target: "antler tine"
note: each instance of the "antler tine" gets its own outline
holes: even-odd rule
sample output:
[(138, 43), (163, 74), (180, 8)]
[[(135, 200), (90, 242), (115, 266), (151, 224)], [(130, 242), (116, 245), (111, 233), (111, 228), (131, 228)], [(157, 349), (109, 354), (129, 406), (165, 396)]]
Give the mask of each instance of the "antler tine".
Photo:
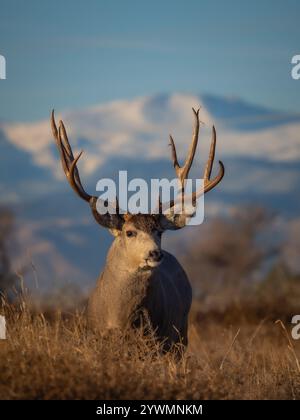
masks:
[(71, 163), (67, 176), (69, 181), (71, 184), (71, 185), (76, 192), (80, 192), (76, 190), (78, 189), (81, 192), (84, 192), (81, 183), (79, 186), (76, 177), (77, 163), (81, 156), (83, 152), (84, 151), (80, 151), (80, 153), (74, 159)]
[(193, 136), (192, 141), (190, 145), (189, 151), (183, 168), (183, 174), (185, 180), (187, 178), (194, 159), (195, 154), (198, 142), (199, 130), (199, 112), (200, 108), (196, 111), (193, 107), (192, 109), (194, 114), (195, 120)]
[(179, 177), (179, 175), (178, 171), (180, 170), (180, 166), (178, 162), (176, 149), (174, 141), (172, 136), (170, 134), (169, 136), (171, 149), (172, 155), (173, 165), (175, 169), (175, 171), (178, 177)]
[(212, 129), (212, 137), (209, 155), (207, 163), (205, 167), (204, 176), (204, 180), (209, 180), (211, 175), (214, 159), (215, 155), (216, 141), (216, 133), (215, 126), (213, 126)]
[(68, 172), (68, 162), (66, 158), (67, 154), (67, 151), (66, 151), (59, 135), (59, 133), (56, 124), (54, 114), (54, 110), (52, 110), (51, 117), (51, 124), (52, 132), (57, 144), (59, 151), (64, 172), (65, 172), (66, 176)]
[[(68, 161), (68, 167), (70, 170), (70, 166), (74, 160), (74, 157), (72, 149), (70, 145), (66, 131), (64, 124), (62, 120), (60, 120), (59, 125), (59, 136), (61, 144), (63, 145), (64, 151)], [(74, 178), (76, 182), (82, 191), (84, 192), (79, 173), (77, 166), (73, 167)], [(80, 156), (83, 153), (81, 152)]]
[(170, 140), (170, 144), (172, 149), (172, 159), (176, 174), (180, 181), (182, 187), (184, 187), (184, 183), (187, 178), (194, 159), (195, 154), (198, 142), (199, 130), (199, 112), (200, 108), (196, 110), (192, 108), (194, 114), (195, 120), (194, 129), (192, 139), (188, 153), (184, 165), (181, 167), (178, 162), (176, 149), (174, 141), (172, 135), (169, 136)]
[(73, 153), (68, 138), (64, 124), (62, 120), (60, 120), (59, 123), (60, 134), (62, 139), (63, 139), (63, 143), (68, 154), (71, 159), (74, 159)]
[(86, 193), (81, 183), (79, 173), (76, 165), (78, 161), (81, 156), (82, 152), (81, 151), (75, 159), (67, 136), (66, 130), (62, 121), (59, 122), (59, 126), (57, 130), (54, 114), (54, 109), (51, 115), (51, 124), (53, 135), (55, 139), (60, 153), (63, 169), (68, 180), (71, 186), (76, 193), (84, 200), (89, 201), (92, 197)]
[[(83, 187), (80, 179), (79, 172), (77, 167), (77, 163), (81, 156), (83, 152), (82, 150), (79, 154), (78, 154), (76, 158), (74, 158), (72, 150), (66, 137), (64, 137), (67, 147), (70, 151), (68, 155), (68, 171), (66, 174), (70, 184), (73, 189), (80, 197), (86, 201), (91, 201), (89, 200), (93, 197), (88, 194), (85, 191)], [(62, 122), (62, 120), (59, 127), (59, 137), (64, 136), (63, 132), (63, 128), (64, 126)]]
[(210, 180), (212, 170), (215, 156), (216, 142), (216, 131), (214, 125), (212, 128), (212, 137), (209, 155), (207, 163), (205, 168), (204, 175), (204, 193), (208, 192), (210, 190), (216, 186), (222, 179), (225, 173), (225, 169), (223, 164), (220, 160), (219, 163), (220, 167), (218, 175), (212, 180)]
[(209, 180), (207, 183), (204, 188), (204, 193), (208, 192), (209, 191), (215, 187), (222, 179), (224, 176), (225, 172), (225, 168), (223, 162), (219, 160), (219, 167), (220, 165), (219, 171), (217, 175), (213, 180)]
[(192, 193), (193, 204), (197, 198), (204, 193), (208, 192), (216, 186), (222, 179), (225, 173), (225, 169), (224, 165), (221, 160), (219, 163), (220, 167), (219, 171), (217, 175), (214, 179), (210, 179), (212, 171), (215, 156), (216, 142), (216, 131), (214, 125), (212, 128), (212, 138), (210, 148), (209, 156), (205, 167), (204, 176), (204, 188), (198, 191)]
[(54, 114), (54, 108), (51, 113), (51, 127), (53, 135), (56, 141), (58, 141), (58, 131), (56, 125)]

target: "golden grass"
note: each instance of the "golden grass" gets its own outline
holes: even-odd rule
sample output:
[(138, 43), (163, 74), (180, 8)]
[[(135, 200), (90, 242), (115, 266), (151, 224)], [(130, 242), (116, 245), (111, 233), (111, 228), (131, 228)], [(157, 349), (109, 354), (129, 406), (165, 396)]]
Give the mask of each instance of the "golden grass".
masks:
[(158, 345), (153, 342), (151, 338), (146, 339), (137, 334), (122, 336), (115, 335), (101, 339), (88, 331), (84, 314), (78, 313), (70, 314), (67, 318), (57, 311), (51, 319), (47, 318), (41, 313), (32, 315), (24, 306), (22, 311), (7, 307), (6, 313), (8, 324), (8, 339), (0, 342), (0, 399), (7, 399), (263, 399), (298, 399), (300, 395), (300, 376), (296, 361), (300, 350), (298, 342), (293, 342), (293, 352), (289, 350), (290, 344), (279, 325), (265, 321), (259, 322), (255, 325), (247, 323), (231, 326), (205, 321), (201, 323), (192, 322), (190, 328), (190, 342), (188, 350), (179, 362), (171, 354), (161, 355)]

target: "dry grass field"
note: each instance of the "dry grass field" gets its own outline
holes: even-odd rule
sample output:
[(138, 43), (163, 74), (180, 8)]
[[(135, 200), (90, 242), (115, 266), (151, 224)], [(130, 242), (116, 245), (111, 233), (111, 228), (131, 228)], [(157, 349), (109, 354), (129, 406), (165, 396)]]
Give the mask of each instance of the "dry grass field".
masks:
[(157, 344), (150, 338), (146, 339), (139, 334), (129, 334), (122, 336), (112, 336), (101, 339), (87, 330), (84, 312), (64, 313), (59, 312), (47, 313), (32, 313), (23, 303), (22, 310), (7, 306), (8, 339), (0, 342), (0, 399), (300, 399), (300, 374), (297, 357), (300, 356), (300, 347), (297, 341), (289, 340), (290, 325), (285, 332), (280, 323), (265, 319), (255, 322), (223, 323), (216, 319), (208, 321), (209, 316), (199, 322), (194, 315), (190, 328), (190, 341), (188, 350), (179, 362), (172, 354), (162, 355)]
[[(291, 273), (282, 262), (280, 254), (274, 259), (273, 250), (262, 249), (255, 239), (268, 217), (260, 211), (231, 220), (217, 220), (207, 227), (208, 231), (201, 242), (198, 234), (190, 247), (185, 245), (183, 263), (192, 281), (194, 293), (189, 332), (189, 347), (180, 360), (171, 354), (163, 355), (157, 343), (150, 337), (144, 338), (141, 332), (116, 335), (103, 338), (94, 335), (87, 327), (85, 313), (86, 297), (69, 285), (56, 290), (51, 288), (41, 300), (24, 286), (23, 276), (14, 276), (12, 268), (0, 277), (0, 293), (11, 298), (0, 304), (0, 314), (6, 314), (8, 340), (0, 340), (0, 399), (251, 399), (300, 399), (300, 340), (291, 339), (292, 316), (299, 314), (300, 288), (300, 275)], [(266, 259), (270, 254), (274, 261), (269, 270), (256, 281), (251, 280), (251, 275)]]

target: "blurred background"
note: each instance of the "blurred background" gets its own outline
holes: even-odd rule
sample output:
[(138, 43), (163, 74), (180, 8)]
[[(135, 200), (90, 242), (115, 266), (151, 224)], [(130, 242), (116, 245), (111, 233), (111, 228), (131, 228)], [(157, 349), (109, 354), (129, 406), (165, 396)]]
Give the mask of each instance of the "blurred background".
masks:
[(57, 118), (64, 119), (74, 151), (85, 150), (79, 166), (85, 189), (94, 195), (97, 180), (104, 176), (118, 179), (118, 170), (128, 170), (130, 177), (174, 177), (168, 142), (169, 132), (174, 136), (180, 158), (184, 159), (191, 139), (193, 118), (191, 107), (200, 107), (201, 130), (197, 156), (194, 163), (193, 176), (200, 177), (208, 154), (212, 124), (218, 129), (217, 158), (225, 162), (226, 174), (222, 183), (205, 197), (205, 220), (203, 225), (164, 235), (164, 247), (175, 254), (184, 265), (192, 281), (198, 317), (213, 312), (224, 314), (228, 308), (248, 314), (263, 316), (298, 313), (300, 292), (300, 111), (300, 82), (291, 78), (292, 57), (300, 53), (299, 2), (266, 0), (252, 2), (191, 0), (183, 1), (74, 1), (2, 0), (0, 19), (0, 54), (6, 58), (6, 80), (0, 80), (0, 291), (13, 297), (21, 287), (26, 287), (30, 294), (52, 305), (67, 305), (81, 298), (95, 283), (112, 239), (108, 232), (96, 225), (86, 204), (75, 196), (64, 176), (49, 125), (50, 111), (55, 107)]

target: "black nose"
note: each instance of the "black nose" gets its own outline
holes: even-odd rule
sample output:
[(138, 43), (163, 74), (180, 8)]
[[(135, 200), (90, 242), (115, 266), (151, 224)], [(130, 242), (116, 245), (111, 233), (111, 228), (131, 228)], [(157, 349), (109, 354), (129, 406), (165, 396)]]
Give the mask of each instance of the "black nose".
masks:
[(160, 261), (162, 258), (162, 254), (160, 250), (154, 250), (149, 252), (149, 257), (155, 261)]

